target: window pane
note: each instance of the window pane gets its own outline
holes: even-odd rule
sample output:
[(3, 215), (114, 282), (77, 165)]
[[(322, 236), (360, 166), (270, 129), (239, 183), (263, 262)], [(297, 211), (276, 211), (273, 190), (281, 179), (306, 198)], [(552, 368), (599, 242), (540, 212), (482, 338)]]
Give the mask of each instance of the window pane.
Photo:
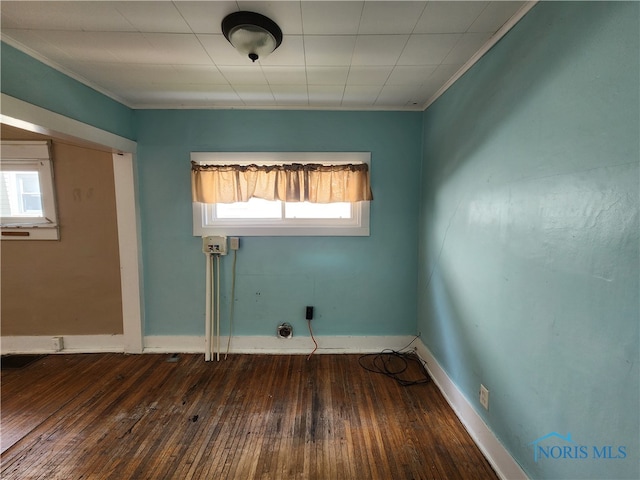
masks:
[(270, 201), (256, 198), (252, 198), (247, 202), (239, 202), (231, 204), (216, 204), (216, 217), (222, 219), (233, 219), (237, 218), (244, 219), (281, 219), (281, 201)]
[(27, 193), (34, 194), (32, 193), (40, 194), (40, 188), (38, 176), (38, 172), (16, 172), (23, 193)]
[(22, 194), (22, 201), (23, 213), (27, 215), (42, 216), (43, 214), (42, 209), (41, 196), (38, 194)]
[(21, 213), (24, 215), (42, 216), (43, 215), (39, 180), (37, 172), (17, 172), (17, 177), (20, 189), (21, 207)]
[(321, 218), (330, 219), (351, 218), (351, 204), (347, 202), (339, 203), (320, 204), (305, 202), (299, 202), (295, 203), (285, 203), (285, 218), (305, 218), (310, 219)]
[(39, 177), (38, 172), (30, 171), (3, 171), (1, 176), (0, 187), (0, 212), (2, 217), (43, 217), (43, 211)]

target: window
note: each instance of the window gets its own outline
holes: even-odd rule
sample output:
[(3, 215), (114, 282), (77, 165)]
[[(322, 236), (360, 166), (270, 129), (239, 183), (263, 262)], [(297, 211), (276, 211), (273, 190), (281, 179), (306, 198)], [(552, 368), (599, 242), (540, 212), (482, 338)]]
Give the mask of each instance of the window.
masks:
[[(193, 234), (197, 236), (213, 235), (254, 236), (369, 236), (369, 201), (314, 203), (307, 201), (292, 201), (270, 200), (252, 197), (245, 201), (230, 203), (193, 203)], [(224, 153), (192, 152), (191, 161), (200, 165), (242, 165), (277, 166), (299, 164), (305, 165), (314, 164), (325, 166), (356, 164), (364, 164), (370, 167), (370, 153), (308, 153)]]
[(0, 166), (0, 217), (2, 240), (46, 240), (59, 238), (54, 195), (52, 166), (49, 143), (45, 141), (2, 141), (2, 162)]

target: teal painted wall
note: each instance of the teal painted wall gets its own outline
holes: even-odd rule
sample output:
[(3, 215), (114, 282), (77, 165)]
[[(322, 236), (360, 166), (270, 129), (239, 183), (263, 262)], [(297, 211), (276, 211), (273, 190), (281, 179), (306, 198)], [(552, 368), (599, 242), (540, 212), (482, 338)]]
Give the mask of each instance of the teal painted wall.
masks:
[[(421, 135), (421, 113), (374, 112), (228, 111), (136, 111), (138, 130), (138, 169), (145, 285), (146, 335), (203, 335), (204, 329), (205, 288), (205, 258), (201, 251), (201, 239), (192, 236), (190, 184), (190, 151), (370, 151), (372, 156), (372, 187), (375, 199), (371, 204), (371, 237), (243, 237), (238, 254), (234, 335), (274, 335), (278, 324), (285, 321), (292, 324), (297, 335), (309, 335), (304, 315), (306, 305), (315, 305), (314, 334), (319, 335), (408, 335), (414, 333), (416, 325), (417, 229)], [(226, 335), (232, 257), (228, 256), (222, 260), (222, 332)]]
[(133, 120), (133, 110), (113, 100), (4, 43), (0, 41), (0, 86), (2, 93), (76, 120), (129, 139), (135, 139), (135, 132)]
[[(639, 276), (639, 63), (640, 55), (639, 4), (634, 2), (541, 2), (494, 48), (424, 114), (422, 188), (419, 239), (418, 331), (441, 365), (532, 479), (639, 479)], [(560, 446), (587, 447), (587, 458), (535, 458), (533, 441), (552, 432), (571, 436), (575, 444), (566, 444), (555, 436), (538, 444), (544, 447)], [(625, 446), (626, 458), (594, 459), (593, 447), (611, 446), (618, 457), (617, 446)], [(490, 411), (484, 411), (477, 400), (480, 382), (490, 389)]]

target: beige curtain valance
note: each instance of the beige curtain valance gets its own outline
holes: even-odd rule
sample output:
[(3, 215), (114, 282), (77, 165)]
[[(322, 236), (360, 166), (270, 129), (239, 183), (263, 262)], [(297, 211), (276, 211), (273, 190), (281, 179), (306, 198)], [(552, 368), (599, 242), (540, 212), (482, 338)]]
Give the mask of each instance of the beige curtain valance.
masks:
[(331, 203), (336, 202), (355, 202), (373, 199), (370, 187), (368, 164), (338, 164), (332, 165), (310, 164), (250, 165), (204, 165), (191, 161), (192, 198), (194, 202), (209, 203), (226, 203), (245, 202), (252, 198), (293, 202)]

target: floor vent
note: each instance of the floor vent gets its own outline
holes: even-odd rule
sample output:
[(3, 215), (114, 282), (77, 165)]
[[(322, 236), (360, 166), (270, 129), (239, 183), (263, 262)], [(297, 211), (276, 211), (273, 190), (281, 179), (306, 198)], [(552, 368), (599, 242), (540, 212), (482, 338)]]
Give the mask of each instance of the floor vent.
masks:
[(293, 330), (292, 326), (288, 323), (281, 323), (277, 328), (277, 337), (285, 339), (292, 338), (293, 334)]

